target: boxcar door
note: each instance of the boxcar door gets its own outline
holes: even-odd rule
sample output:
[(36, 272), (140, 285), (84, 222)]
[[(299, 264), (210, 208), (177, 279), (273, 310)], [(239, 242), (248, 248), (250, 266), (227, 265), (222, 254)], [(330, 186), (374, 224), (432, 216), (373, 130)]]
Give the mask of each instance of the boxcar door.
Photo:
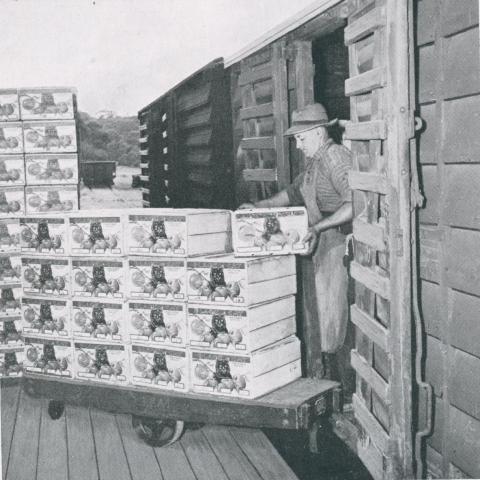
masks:
[(345, 30), (345, 42), (349, 50), (349, 77), (345, 84), (346, 95), (351, 99), (351, 119), (345, 127), (345, 138), (350, 141), (354, 159), (354, 168), (349, 179), (354, 193), (354, 258), (349, 269), (355, 281), (355, 302), (351, 308), (351, 318), (356, 328), (356, 344), (351, 353), (351, 363), (357, 374), (356, 392), (353, 396), (354, 414), (363, 431), (358, 443), (358, 454), (375, 479), (413, 478), (412, 413), (411, 285), (410, 201), (410, 142), (414, 132), (410, 55), (411, 3), (407, 0), (352, 0), (349, 5), (348, 25)]
[(290, 182), (290, 169), (288, 159), (288, 144), (282, 134), (288, 127), (287, 76), (285, 41), (278, 41), (259, 52), (241, 61), (240, 70), (237, 86), (241, 93), (241, 106), (239, 115), (243, 128), (243, 136), (237, 158), (241, 152), (243, 168), (242, 178), (250, 187), (250, 200), (254, 201), (269, 197)]

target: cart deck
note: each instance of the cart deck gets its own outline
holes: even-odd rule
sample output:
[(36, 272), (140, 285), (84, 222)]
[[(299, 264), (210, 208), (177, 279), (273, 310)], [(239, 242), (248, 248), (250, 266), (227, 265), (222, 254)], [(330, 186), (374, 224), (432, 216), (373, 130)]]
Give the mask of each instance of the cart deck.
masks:
[[(71, 404), (66, 405), (65, 414), (58, 420), (51, 420), (47, 412), (48, 399), (26, 395), (18, 384), (2, 385), (2, 454), (4, 479), (73, 480), (132, 480), (155, 479), (215, 480), (244, 479), (261, 480), (297, 478), (261, 431), (236, 427), (207, 426), (196, 430), (188, 430), (179, 441), (169, 447), (156, 448), (146, 445), (135, 435), (128, 415), (109, 413), (92, 408), (86, 408)], [(60, 391), (73, 393), (75, 390), (60, 382), (37, 382), (47, 388), (60, 387)], [(109, 395), (107, 390), (98, 387), (98, 391)]]
[(241, 426), (246, 427), (306, 430), (310, 428), (318, 416), (336, 410), (339, 383), (333, 381), (302, 378), (255, 400), (239, 398), (216, 397), (203, 394), (183, 393), (164, 391), (132, 386), (117, 386), (31, 374), (27, 374), (22, 380), (27, 393), (77, 406), (86, 406), (109, 412), (139, 415), (147, 417), (160, 418), (189, 422)]

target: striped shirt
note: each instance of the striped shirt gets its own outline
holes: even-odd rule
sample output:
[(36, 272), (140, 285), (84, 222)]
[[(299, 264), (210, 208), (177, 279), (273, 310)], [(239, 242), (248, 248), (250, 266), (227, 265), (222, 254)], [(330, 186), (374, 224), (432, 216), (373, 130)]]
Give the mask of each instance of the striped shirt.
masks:
[(304, 181), (305, 176), (315, 174), (315, 169), (317, 175), (315, 188), (316, 194), (316, 200), (320, 211), (332, 213), (339, 209), (343, 203), (352, 201), (352, 193), (348, 183), (348, 171), (352, 169), (352, 154), (345, 146), (334, 143), (330, 138), (315, 154), (312, 158), (307, 159), (307, 164), (304, 172), (298, 175), (286, 190), (290, 201), (290, 205), (294, 206), (306, 204), (300, 189)]

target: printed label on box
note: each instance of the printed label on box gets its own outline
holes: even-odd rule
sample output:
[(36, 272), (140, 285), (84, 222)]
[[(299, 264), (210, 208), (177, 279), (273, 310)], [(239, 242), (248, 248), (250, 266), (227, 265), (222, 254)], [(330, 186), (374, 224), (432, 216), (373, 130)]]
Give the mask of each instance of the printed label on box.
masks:
[(66, 255), (67, 233), (66, 220), (62, 217), (56, 216), (50, 217), (25, 217), (20, 219), (21, 241), (21, 253), (36, 253), (41, 254), (62, 256)]
[(71, 255), (106, 256), (119, 256), (123, 255), (123, 236), (122, 225), (120, 216), (101, 216), (97, 217), (70, 217), (69, 222), (69, 234), (71, 250)]
[(119, 303), (113, 303), (97, 301), (93, 302), (73, 300), (72, 305), (73, 334), (74, 338), (94, 338), (105, 341), (122, 341), (124, 337), (123, 305)]
[(138, 345), (132, 345), (132, 383), (142, 385), (150, 385), (157, 388), (183, 391), (187, 391), (187, 381), (188, 367), (186, 353), (185, 351), (159, 348), (150, 348)]
[(150, 343), (160, 345), (170, 344), (173, 346), (184, 346), (186, 343), (186, 313), (184, 304), (152, 303), (139, 303), (130, 301), (128, 304), (128, 327), (130, 339), (133, 342)]

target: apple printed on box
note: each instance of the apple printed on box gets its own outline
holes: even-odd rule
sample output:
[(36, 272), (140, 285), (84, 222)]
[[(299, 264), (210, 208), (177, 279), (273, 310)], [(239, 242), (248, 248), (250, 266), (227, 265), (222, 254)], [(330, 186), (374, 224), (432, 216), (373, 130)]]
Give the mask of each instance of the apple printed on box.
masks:
[(218, 351), (232, 351), (243, 354), (252, 352), (290, 336), (296, 332), (295, 305), (295, 298), (293, 295), (275, 301), (250, 307), (228, 306), (210, 306), (198, 304), (189, 304), (187, 310), (187, 337), (188, 345), (194, 348)]
[(129, 338), (131, 342), (144, 343), (151, 343), (159, 345), (165, 344), (169, 344), (175, 347), (182, 347), (186, 345), (186, 308), (185, 304), (161, 302), (134, 302), (130, 301), (128, 304), (128, 312), (127, 317)]
[(120, 260), (93, 258), (95, 259), (72, 259), (72, 274), (73, 296), (88, 297), (111, 298), (122, 299), (126, 297), (125, 286), (124, 263)]
[(4, 219), (0, 218), (0, 253), (6, 253), (11, 254), (20, 252), (20, 244), (21, 240), (20, 235), (20, 227), (18, 218), (6, 218)]
[(53, 88), (39, 88), (23, 89), (18, 92), (21, 116), (22, 120), (38, 120), (61, 119), (70, 119), (74, 118), (74, 104), (73, 99), (74, 89), (70, 88), (55, 87)]
[(23, 155), (0, 155), (0, 187), (11, 186), (17, 186), (25, 184), (25, 172)]
[(64, 297), (70, 295), (71, 290), (70, 283), (70, 268), (68, 259), (31, 257), (22, 257), (22, 279), (23, 293), (28, 294), (43, 295)]
[(124, 345), (112, 344), (86, 343), (74, 342), (75, 370), (75, 377), (84, 380), (91, 380), (109, 383), (124, 384), (128, 383), (128, 355)]
[(0, 123), (0, 155), (9, 154), (22, 154), (24, 151), (22, 123), (18, 122), (12, 122), (8, 123)]
[(123, 225), (121, 217), (118, 213), (109, 215), (101, 214), (94, 216), (92, 211), (86, 216), (70, 216), (68, 223), (68, 227), (70, 246), (70, 254), (76, 256), (92, 256), (96, 255), (101, 256), (119, 256), (123, 255)]
[(130, 258), (128, 262), (128, 278), (129, 296), (133, 299), (156, 299), (186, 301), (186, 261), (182, 259), (152, 258), (136, 257), (138, 258)]
[(286, 208), (280, 208), (245, 210), (239, 210), (232, 213), (232, 224), (234, 252), (236, 256), (249, 255), (254, 255), (304, 253), (307, 249), (307, 245), (302, 241), (308, 230), (308, 219), (306, 209), (302, 207), (290, 207)]
[(132, 345), (131, 350), (131, 371), (133, 384), (145, 386), (146, 385), (162, 389), (183, 391), (187, 391), (188, 387), (187, 377), (188, 373), (188, 364), (186, 351), (167, 348), (159, 348), (140, 345)]
[(78, 210), (78, 187), (73, 185), (67, 185), (63, 186), (29, 186), (25, 187), (25, 206), (27, 215), (51, 213), (68, 212)]
[(24, 371), (39, 374), (51, 375), (65, 377), (73, 377), (73, 372), (72, 363), (73, 355), (72, 344), (70, 340), (51, 339), (29, 336), (24, 338), (25, 348)]
[(21, 281), (21, 257), (18, 255), (8, 254), (10, 255), (0, 254), (0, 286), (3, 286), (13, 284), (19, 284)]
[(77, 150), (77, 143), (75, 121), (65, 121), (27, 122), (23, 122), (23, 129), (25, 153), (75, 153)]
[(0, 122), (11, 121), (17, 121), (20, 119), (20, 115), (18, 97), (18, 93), (16, 89), (0, 89)]
[(21, 317), (19, 315), (14, 317), (0, 319), (0, 349), (6, 348), (14, 346), (23, 346)]
[(78, 184), (78, 158), (76, 154), (33, 154), (25, 156), (25, 181), (27, 185), (73, 184)]
[(22, 296), (22, 323), (24, 335), (28, 335), (71, 338), (70, 310), (70, 305), (69, 300), (56, 300), (49, 298), (33, 298)]
[(92, 338), (103, 341), (114, 342), (125, 340), (124, 327), (124, 307), (122, 303), (115, 302), (87, 301), (73, 300), (71, 313), (72, 319), (72, 323), (73, 337), (81, 339)]
[(21, 305), (22, 289), (20, 283), (15, 283), (10, 285), (2, 285), (0, 291), (0, 319), (18, 317), (21, 313)]
[(10, 347), (0, 350), (0, 378), (5, 377), (17, 377), (22, 375), (25, 355), (25, 351), (23, 345), (15, 347)]
[(236, 354), (224, 354), (194, 350), (190, 350), (189, 374), (191, 391), (198, 393), (203, 393), (250, 398), (255, 398), (286, 384), (300, 377), (301, 373), (300, 356), (300, 344), (297, 338), (293, 336), (266, 348), (257, 351), (248, 356), (243, 356)]
[(6, 188), (2, 188), (0, 191), (0, 218), (13, 217), (17, 217), (21, 216), (25, 214), (25, 206), (24, 187), (10, 187)]
[(20, 249), (22, 253), (38, 254), (52, 256), (64, 256), (67, 252), (67, 227), (65, 218), (59, 215), (41, 217), (37, 216), (33, 217), (24, 217), (19, 219), (20, 227)]

